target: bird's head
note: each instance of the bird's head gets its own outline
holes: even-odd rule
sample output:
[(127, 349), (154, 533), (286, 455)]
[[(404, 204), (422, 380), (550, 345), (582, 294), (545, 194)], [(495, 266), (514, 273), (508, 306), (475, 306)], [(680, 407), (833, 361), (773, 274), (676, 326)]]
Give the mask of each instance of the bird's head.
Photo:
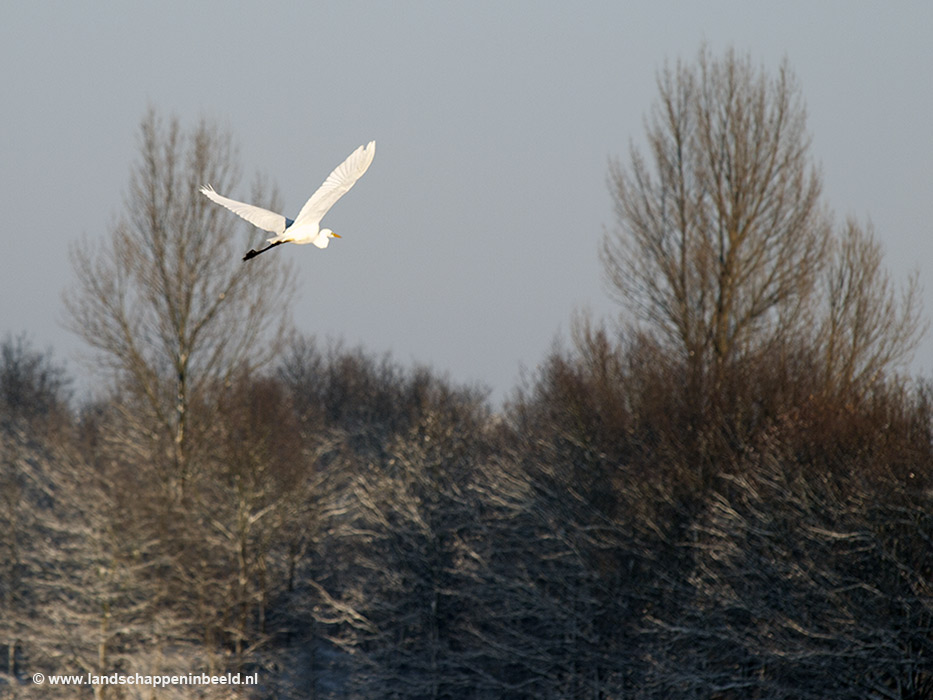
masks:
[(330, 238), (340, 238), (340, 236), (329, 229), (325, 228), (320, 230), (311, 242), (316, 246), (322, 249), (326, 248), (328, 246)]

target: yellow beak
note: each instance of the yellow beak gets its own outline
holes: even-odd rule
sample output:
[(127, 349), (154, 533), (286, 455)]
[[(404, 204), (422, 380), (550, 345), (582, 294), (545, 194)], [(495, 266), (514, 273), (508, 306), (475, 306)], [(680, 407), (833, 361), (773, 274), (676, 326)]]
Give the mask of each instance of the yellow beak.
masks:
[(332, 237), (339, 238), (341, 238), (340, 234), (332, 233)]

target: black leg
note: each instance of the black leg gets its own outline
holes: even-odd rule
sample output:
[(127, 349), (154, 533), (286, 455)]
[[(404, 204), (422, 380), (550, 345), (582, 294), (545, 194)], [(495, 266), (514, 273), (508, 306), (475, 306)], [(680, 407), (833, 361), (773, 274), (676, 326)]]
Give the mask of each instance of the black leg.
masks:
[(243, 259), (244, 261), (249, 260), (266, 251), (287, 241), (278, 241), (258, 250), (253, 249), (247, 252)]

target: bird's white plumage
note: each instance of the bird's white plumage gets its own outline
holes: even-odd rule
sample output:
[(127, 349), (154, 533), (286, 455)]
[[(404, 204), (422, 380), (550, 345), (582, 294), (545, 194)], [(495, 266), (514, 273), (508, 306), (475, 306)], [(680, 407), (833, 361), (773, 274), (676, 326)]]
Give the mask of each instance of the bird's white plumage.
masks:
[(262, 230), (278, 234), (283, 233), (287, 226), (287, 219), (282, 215), (263, 208), (234, 200), (218, 194), (211, 186), (207, 185), (201, 188), (201, 192), (213, 201), (225, 207)]
[[(325, 181), (306, 202), (294, 221), (272, 211), (225, 197), (219, 194), (209, 185), (202, 187), (200, 191), (213, 201), (225, 207), (260, 229), (276, 234), (267, 240), (270, 245), (287, 242), (302, 244), (312, 243), (321, 248), (327, 247), (330, 237), (339, 237), (328, 229), (320, 229), (320, 221), (339, 199), (354, 185), (370, 166), (375, 152), (375, 142), (371, 141), (365, 146), (360, 146), (342, 163), (332, 171)], [(245, 259), (252, 257), (262, 251), (250, 251)]]
[(325, 181), (306, 202), (295, 219), (295, 225), (300, 226), (310, 223), (319, 222), (330, 209), (359, 179), (366, 171), (372, 162), (375, 151), (375, 142), (371, 141), (367, 147), (360, 146), (342, 163), (331, 173)]

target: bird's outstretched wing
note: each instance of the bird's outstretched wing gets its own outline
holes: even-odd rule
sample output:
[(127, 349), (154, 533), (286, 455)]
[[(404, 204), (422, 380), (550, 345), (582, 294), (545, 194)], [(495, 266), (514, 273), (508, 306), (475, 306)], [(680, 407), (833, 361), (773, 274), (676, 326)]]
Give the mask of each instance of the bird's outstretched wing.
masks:
[(372, 162), (375, 151), (375, 142), (371, 141), (365, 146), (360, 146), (327, 177), (325, 181), (304, 205), (295, 219), (296, 225), (313, 222), (319, 222), (327, 212), (356, 182), (366, 171)]
[(207, 185), (200, 188), (201, 193), (213, 201), (227, 208), (260, 229), (277, 234), (281, 234), (290, 222), (283, 215), (252, 205), (244, 203), (219, 195), (211, 186)]

